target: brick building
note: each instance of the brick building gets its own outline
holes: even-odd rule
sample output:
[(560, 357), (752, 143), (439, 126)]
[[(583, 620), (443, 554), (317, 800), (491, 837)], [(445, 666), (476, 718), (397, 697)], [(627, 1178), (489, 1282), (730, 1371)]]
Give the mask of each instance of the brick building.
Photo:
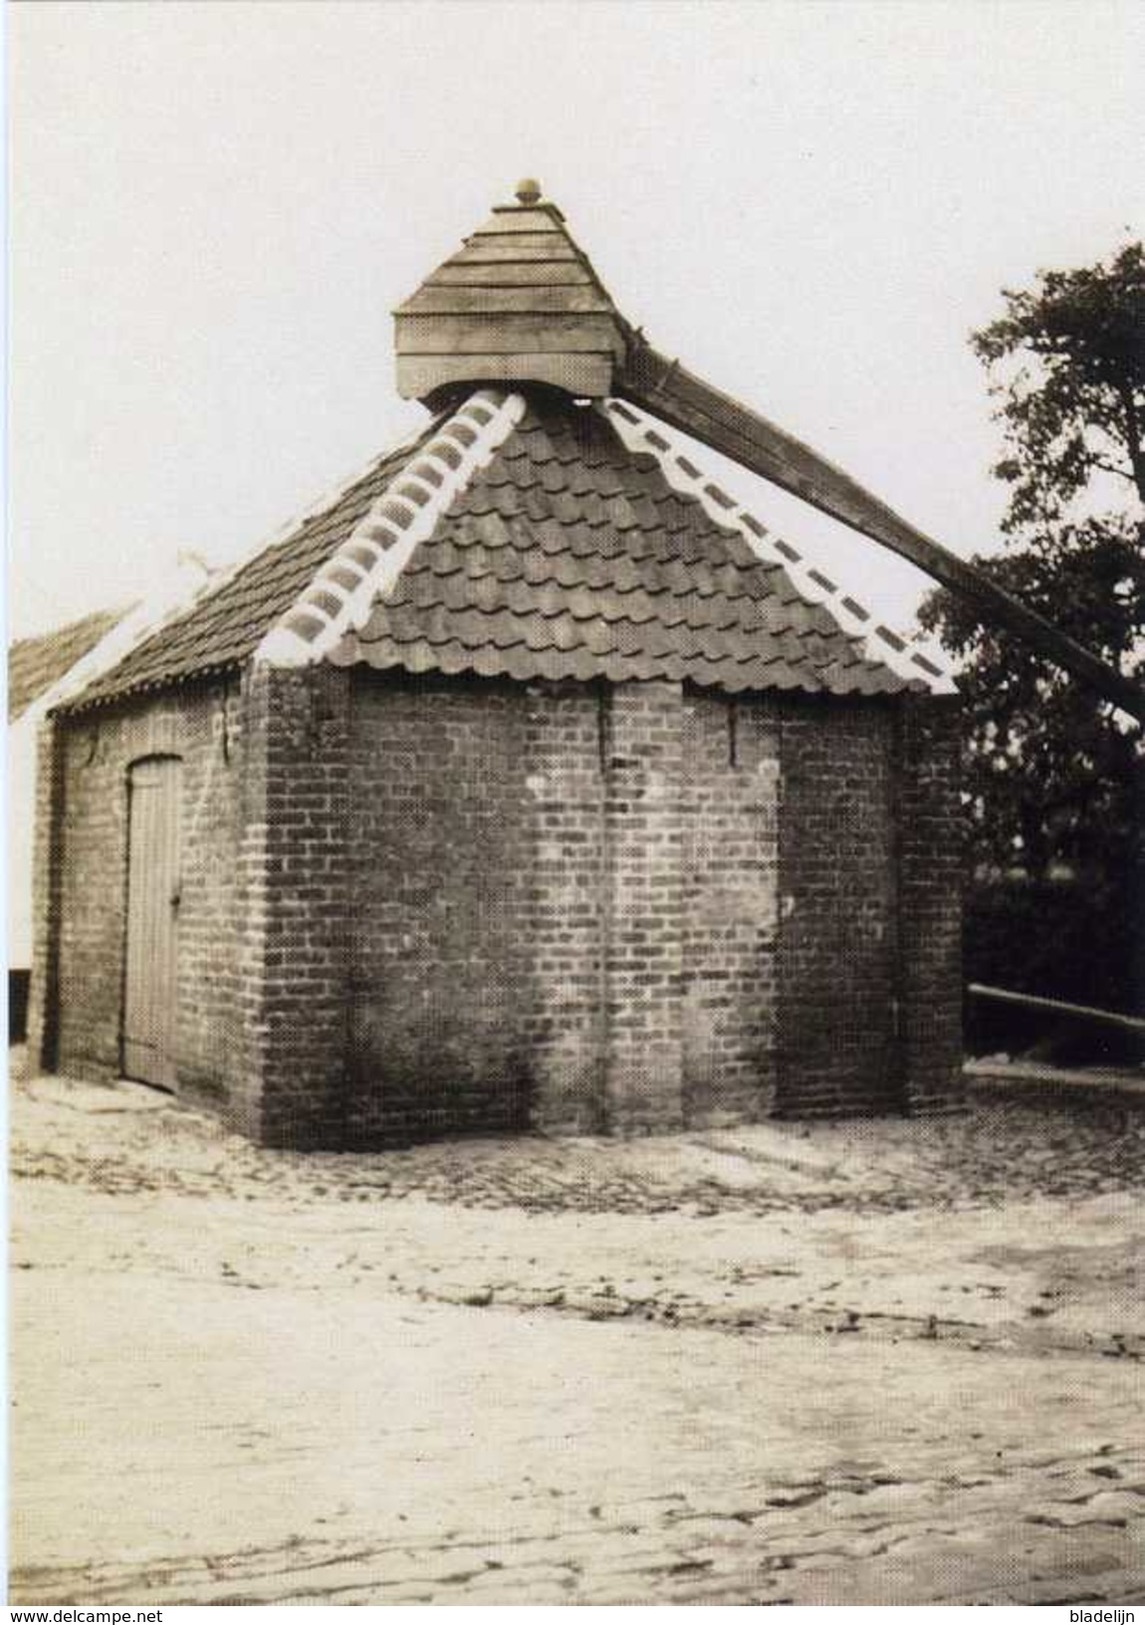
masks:
[(46, 634), (17, 640), (8, 649), (8, 726), (5, 781), (7, 826), (6, 873), (9, 1043), (20, 1042), (25, 1036), (32, 939), (32, 860), (35, 798), (34, 773), (38, 721), (51, 707), (67, 674), (104, 642), (124, 615), (123, 608), (96, 612)]
[[(653, 420), (599, 388), (598, 282), (554, 209), (527, 198), (495, 215), (398, 315), (399, 368), (435, 411), (424, 431), (239, 569), (54, 715), (39, 740), (36, 940), (29, 1042), (43, 1066), (93, 1078), (125, 1074), (175, 1088), (268, 1144), (339, 1147), (472, 1130), (637, 1131), (788, 1115), (946, 1109), (959, 1099), (960, 1015), (956, 701), (939, 673), (708, 481)], [(466, 325), (483, 300), (494, 309), (476, 350)]]

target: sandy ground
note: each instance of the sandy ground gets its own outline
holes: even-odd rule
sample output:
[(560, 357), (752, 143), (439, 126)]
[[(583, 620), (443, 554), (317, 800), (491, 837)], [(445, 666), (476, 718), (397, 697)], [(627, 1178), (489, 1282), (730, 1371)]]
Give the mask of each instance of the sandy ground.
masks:
[(305, 1157), (259, 1151), (148, 1091), (41, 1079), (16, 1084), (13, 1105), (13, 1601), (52, 1602), (674, 1603), (1145, 1600), (1145, 1432), (1142, 1409), (1145, 1116), (981, 1105), (963, 1119), (856, 1126), (776, 1125), (636, 1142), (476, 1141), (375, 1156)]

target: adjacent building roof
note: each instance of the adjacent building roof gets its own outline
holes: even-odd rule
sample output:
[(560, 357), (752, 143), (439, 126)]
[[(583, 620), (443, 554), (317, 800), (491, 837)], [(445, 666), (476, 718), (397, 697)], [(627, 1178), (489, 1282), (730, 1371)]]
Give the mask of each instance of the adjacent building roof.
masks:
[(129, 605), (96, 612), (45, 634), (16, 641), (8, 649), (8, 722), (13, 723), (39, 698), (55, 685), (75, 664), (92, 650), (123, 619)]
[[(288, 611), (364, 512), (385, 491), (415, 449), (405, 445), (374, 460), (367, 470), (330, 502), (307, 515), (281, 537), (217, 582), (192, 608), (140, 643), (122, 662), (87, 687), (67, 709), (77, 709), (139, 691), (152, 690), (192, 678), (234, 670), (252, 656), (269, 627)], [(434, 432), (431, 424), (423, 439)]]
[(518, 679), (683, 679), (730, 692), (798, 689), (813, 694), (866, 695), (943, 687), (941, 669), (871, 620), (859, 604), (743, 511), (676, 450), (655, 424), (622, 403), (579, 405), (560, 391), (532, 388), (482, 390), (408, 446), (380, 460), (336, 500), (237, 571), (78, 697), (76, 708), (238, 666), (253, 656), (282, 664), (328, 661), (412, 672), (472, 673)]

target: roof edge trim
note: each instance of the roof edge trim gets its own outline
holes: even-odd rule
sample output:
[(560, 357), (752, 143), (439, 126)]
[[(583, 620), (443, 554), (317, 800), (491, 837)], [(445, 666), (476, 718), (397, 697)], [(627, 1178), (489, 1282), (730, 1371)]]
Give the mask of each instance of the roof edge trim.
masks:
[(874, 622), (874, 617), (845, 590), (822, 573), (796, 549), (773, 534), (675, 448), (661, 424), (623, 400), (610, 397), (597, 405), (630, 452), (653, 455), (672, 488), (699, 501), (713, 522), (739, 533), (755, 555), (768, 564), (780, 565), (804, 599), (826, 608), (846, 636), (860, 639), (865, 657), (887, 666), (907, 682), (924, 684), (933, 694), (953, 694), (957, 692), (949, 666), (938, 649), (928, 643), (923, 651), (889, 628)]
[(479, 469), (487, 465), (524, 415), (526, 404), (522, 395), (497, 389), (480, 389), (442, 424), (413, 460), (397, 473), (345, 540), (325, 562), (287, 612), (267, 632), (253, 655), (256, 663), (278, 667), (300, 667), (324, 660), (349, 631), (364, 629), (375, 603), (391, 591), (418, 545), (432, 535), (443, 515)]

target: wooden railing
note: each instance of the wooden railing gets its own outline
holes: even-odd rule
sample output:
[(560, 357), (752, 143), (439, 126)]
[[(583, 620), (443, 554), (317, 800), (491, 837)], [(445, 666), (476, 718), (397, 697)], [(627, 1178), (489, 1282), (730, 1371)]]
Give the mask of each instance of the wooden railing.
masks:
[(967, 990), (971, 995), (1009, 1004), (1068, 1015), (1116, 1026), (1130, 1031), (1145, 1032), (1145, 1020), (1121, 1013), (992, 987), (982, 984), (970, 983)]

